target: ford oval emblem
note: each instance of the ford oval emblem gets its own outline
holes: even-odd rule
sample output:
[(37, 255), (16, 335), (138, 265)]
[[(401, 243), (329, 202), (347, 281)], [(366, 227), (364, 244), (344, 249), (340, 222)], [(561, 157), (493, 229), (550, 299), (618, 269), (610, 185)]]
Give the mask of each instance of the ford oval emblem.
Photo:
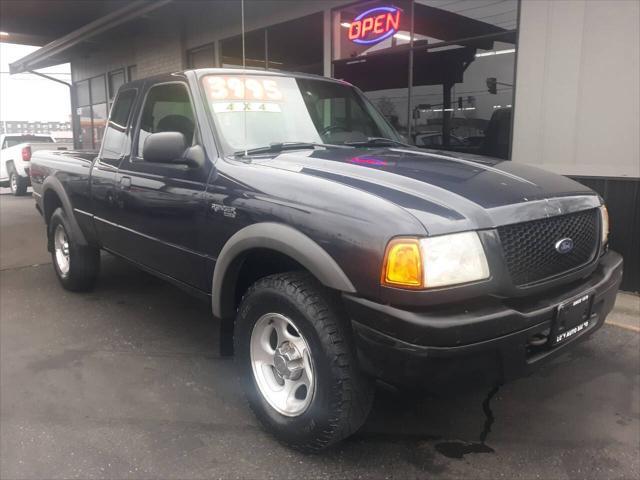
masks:
[(558, 253), (563, 254), (564, 254), (568, 253), (572, 251), (574, 247), (574, 243), (572, 239), (570, 238), (563, 238), (555, 243), (555, 249)]

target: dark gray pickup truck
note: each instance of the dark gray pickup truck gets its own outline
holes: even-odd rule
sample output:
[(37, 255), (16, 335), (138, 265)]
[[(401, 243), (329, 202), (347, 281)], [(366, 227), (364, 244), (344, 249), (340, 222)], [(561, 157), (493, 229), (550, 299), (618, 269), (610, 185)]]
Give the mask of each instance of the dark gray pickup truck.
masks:
[(612, 308), (622, 273), (622, 258), (607, 248), (608, 217), (599, 195), (570, 179), (516, 163), (466, 155), (417, 149), (406, 144), (359, 90), (343, 82), (312, 76), (268, 72), (208, 69), (182, 72), (133, 82), (121, 87), (110, 115), (100, 152), (36, 152), (32, 158), (31, 175), (37, 207), (44, 217), (55, 272), (64, 287), (76, 291), (93, 288), (98, 273), (101, 249), (113, 253), (209, 302), (220, 326), (223, 352), (235, 354), (249, 403), (262, 423), (282, 442), (305, 451), (317, 451), (355, 432), (365, 420), (371, 406), (374, 378), (398, 385), (426, 386), (437, 377), (456, 375), (454, 366), (481, 367), (502, 381), (520, 376), (597, 331)]

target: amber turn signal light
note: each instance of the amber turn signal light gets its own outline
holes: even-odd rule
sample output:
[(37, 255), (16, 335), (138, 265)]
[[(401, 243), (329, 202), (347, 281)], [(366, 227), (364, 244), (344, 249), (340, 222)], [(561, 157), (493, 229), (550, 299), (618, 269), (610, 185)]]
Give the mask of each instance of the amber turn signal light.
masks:
[(383, 285), (406, 288), (417, 288), (423, 288), (422, 259), (419, 240), (415, 238), (398, 238), (390, 241), (386, 249), (382, 270), (381, 281)]

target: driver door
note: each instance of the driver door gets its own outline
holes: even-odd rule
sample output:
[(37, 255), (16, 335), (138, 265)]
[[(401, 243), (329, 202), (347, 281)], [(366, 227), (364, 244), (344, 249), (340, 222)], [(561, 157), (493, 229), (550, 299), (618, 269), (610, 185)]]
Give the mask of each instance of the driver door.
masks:
[(199, 240), (207, 211), (204, 196), (207, 180), (212, 168), (209, 161), (198, 167), (172, 163), (154, 163), (145, 161), (143, 149), (145, 139), (152, 133), (176, 131), (184, 135), (187, 145), (196, 145), (199, 140), (192, 101), (187, 85), (181, 81), (152, 85), (147, 91), (135, 134), (131, 156), (122, 162), (117, 175), (119, 240), (117, 253), (145, 267), (168, 276), (185, 284), (202, 290), (206, 289), (204, 252)]

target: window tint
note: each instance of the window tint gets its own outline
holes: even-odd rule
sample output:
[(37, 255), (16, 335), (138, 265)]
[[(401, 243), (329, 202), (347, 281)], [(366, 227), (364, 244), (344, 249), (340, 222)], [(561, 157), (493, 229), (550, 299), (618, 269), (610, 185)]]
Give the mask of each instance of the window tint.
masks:
[(136, 90), (127, 90), (120, 93), (113, 107), (110, 117), (107, 129), (104, 136), (101, 159), (106, 161), (113, 160), (118, 160), (124, 152), (125, 141), (127, 141), (126, 130), (132, 108), (136, 95)]
[(184, 85), (178, 84), (157, 85), (150, 90), (145, 102), (140, 121), (140, 128), (138, 140), (138, 156), (142, 157), (144, 142), (149, 135), (153, 133), (174, 131), (182, 133), (185, 137), (187, 144), (192, 145), (195, 128), (194, 117), (189, 95)]

